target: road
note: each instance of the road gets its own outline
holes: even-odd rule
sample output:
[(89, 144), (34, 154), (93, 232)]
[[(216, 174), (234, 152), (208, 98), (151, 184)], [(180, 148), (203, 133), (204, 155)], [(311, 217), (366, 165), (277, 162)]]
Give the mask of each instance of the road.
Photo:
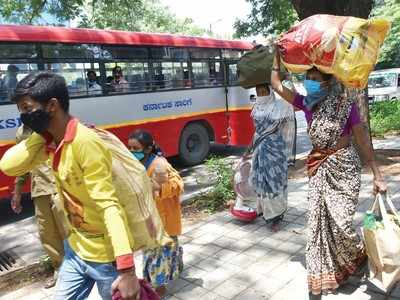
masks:
[[(210, 175), (208, 170), (204, 164), (186, 168), (181, 165), (177, 159), (172, 158), (171, 161), (175, 167), (179, 170), (185, 182), (185, 194), (182, 199), (186, 199), (197, 193), (202, 189), (206, 188), (212, 185), (212, 181), (210, 181)], [(12, 212), (9, 201), (0, 201), (0, 226), (2, 226), (17, 221), (30, 217), (34, 215), (34, 208), (29, 198), (25, 197), (23, 201), (23, 211), (19, 216)], [(297, 125), (297, 151), (298, 156), (305, 155), (310, 149), (310, 144), (306, 130), (306, 121), (302, 112), (296, 112)], [(246, 148), (244, 147), (236, 147), (220, 145), (213, 145), (211, 149), (211, 155), (223, 156), (232, 159), (239, 158), (244, 152)]]

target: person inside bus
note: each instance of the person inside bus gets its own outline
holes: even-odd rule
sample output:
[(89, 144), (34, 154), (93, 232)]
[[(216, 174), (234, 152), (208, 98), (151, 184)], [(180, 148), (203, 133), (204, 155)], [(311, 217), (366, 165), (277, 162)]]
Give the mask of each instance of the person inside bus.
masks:
[(189, 74), (189, 70), (185, 70), (183, 73), (184, 83), (184, 87), (189, 88), (192, 86), (192, 81), (190, 79)]
[(112, 83), (111, 83), (115, 92), (120, 93), (124, 93), (129, 91), (129, 84), (127, 80), (123, 77), (123, 72), (121, 67), (119, 66), (115, 66), (112, 71), (113, 77)]
[(157, 68), (156, 73), (154, 76), (155, 84), (158, 89), (164, 89), (165, 87), (165, 77), (163, 73), (161, 68)]
[(17, 66), (13, 65), (8, 65), (7, 69), (7, 73), (4, 78), (3, 81), (3, 85), (7, 95), (8, 99), (11, 99), (11, 97), (16, 87), (18, 82), (17, 75), (19, 71), (19, 69)]
[(88, 94), (91, 95), (98, 95), (102, 93), (102, 89), (97, 80), (97, 75), (95, 71), (91, 70), (90, 69), (87, 73), (87, 86)]
[(106, 78), (105, 91), (106, 93), (110, 93), (115, 92), (114, 85), (113, 87), (112, 81), (113, 83), (114, 77), (112, 76), (107, 76)]
[(48, 160), (50, 155), (53, 159), (52, 167), (59, 193), (63, 198), (71, 229), (68, 239), (64, 241), (64, 257), (59, 273), (53, 299), (86, 299), (96, 282), (101, 299), (110, 299), (113, 292), (119, 291), (123, 299), (138, 299), (140, 285), (135, 273), (134, 257), (132, 251), (132, 239), (125, 215), (116, 194), (112, 179), (111, 154), (102, 140), (89, 128), (80, 123), (77, 119), (69, 114), (70, 99), (65, 80), (62, 76), (49, 72), (41, 72), (27, 76), (19, 82), (12, 100), (17, 104), (22, 123), (35, 131), (27, 139), (9, 149), (0, 160), (0, 170), (10, 176), (20, 176), (29, 172), (38, 165)]
[[(11, 207), (14, 212), (18, 214), (22, 212), (21, 198), (22, 200), (23, 187), (30, 177), (31, 183), (31, 187), (30, 191), (32, 200), (35, 208), (35, 215), (38, 227), (39, 237), (46, 254), (50, 257), (52, 265), (55, 271), (53, 275), (45, 283), (45, 288), (50, 288), (55, 285), (57, 278), (58, 271), (61, 265), (64, 256), (63, 245), (63, 241), (67, 236), (67, 231), (64, 226), (62, 219), (56, 214), (57, 208), (54, 203), (59, 200), (55, 184), (55, 179), (53, 175), (48, 161), (39, 165), (30, 172), (16, 178), (14, 190), (11, 202)], [(34, 132), (25, 125), (21, 125), (17, 130), (16, 137), (16, 142), (19, 143), (29, 137)]]
[(152, 182), (154, 198), (165, 229), (169, 236), (173, 239), (174, 243), (157, 248), (143, 251), (143, 277), (151, 284), (162, 298), (166, 293), (166, 287), (170, 281), (179, 278), (183, 268), (183, 250), (178, 241), (178, 237), (182, 232), (182, 226), (180, 196), (183, 192), (183, 181), (179, 174), (168, 162), (162, 155), (162, 151), (156, 144), (152, 135), (146, 131), (142, 130), (137, 130), (129, 136), (128, 146), (133, 155), (144, 165)]

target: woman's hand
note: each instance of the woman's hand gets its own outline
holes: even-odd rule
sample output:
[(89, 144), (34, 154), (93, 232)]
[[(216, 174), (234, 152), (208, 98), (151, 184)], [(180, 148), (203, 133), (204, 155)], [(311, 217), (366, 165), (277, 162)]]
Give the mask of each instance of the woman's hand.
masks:
[(378, 193), (385, 193), (387, 190), (387, 184), (385, 180), (381, 178), (375, 179), (377, 178), (374, 178), (373, 185), (373, 192), (375, 196)]

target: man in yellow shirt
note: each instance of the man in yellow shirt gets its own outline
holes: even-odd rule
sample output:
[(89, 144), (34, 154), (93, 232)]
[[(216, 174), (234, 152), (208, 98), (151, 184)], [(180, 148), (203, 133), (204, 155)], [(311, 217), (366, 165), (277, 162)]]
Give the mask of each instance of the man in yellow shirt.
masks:
[(58, 191), (63, 201), (71, 232), (68, 239), (64, 244), (65, 255), (59, 274), (54, 299), (86, 299), (96, 282), (102, 299), (111, 299), (112, 293), (118, 290), (123, 299), (139, 299), (139, 283), (135, 273), (132, 249), (134, 242), (128, 228), (126, 215), (120, 204), (113, 186), (111, 166), (112, 161), (110, 152), (95, 132), (81, 124), (78, 120), (69, 114), (69, 97), (65, 79), (59, 75), (47, 72), (28, 75), (18, 83), (13, 99), (16, 103), (21, 114), (21, 121), (35, 132), (30, 137), (11, 148), (5, 153), (0, 162), (0, 169), (9, 176), (20, 176), (30, 171), (50, 157)]
[[(55, 180), (50, 167), (47, 162), (40, 165), (30, 172), (22, 176), (16, 177), (14, 193), (11, 203), (13, 211), (19, 214), (22, 210), (21, 202), (22, 190), (29, 177), (31, 178), (31, 195), (35, 210), (35, 215), (38, 227), (40, 240), (45, 251), (50, 258), (55, 272), (53, 277), (46, 281), (45, 288), (49, 288), (54, 286), (57, 278), (57, 273), (63, 259), (63, 238), (66, 238), (61, 222), (63, 220), (57, 220), (57, 216), (53, 212), (53, 208), (54, 202), (58, 196), (55, 185)], [(19, 143), (28, 138), (32, 134), (32, 130), (23, 124), (18, 129), (16, 135), (16, 142)]]

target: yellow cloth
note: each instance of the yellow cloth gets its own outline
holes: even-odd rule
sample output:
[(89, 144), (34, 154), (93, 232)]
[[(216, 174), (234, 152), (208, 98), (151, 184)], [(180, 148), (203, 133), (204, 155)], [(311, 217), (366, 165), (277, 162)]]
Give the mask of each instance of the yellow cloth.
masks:
[[(117, 260), (117, 266), (119, 269), (118, 256), (123, 257), (132, 253), (131, 248), (133, 240), (128, 230), (126, 216), (120, 205), (113, 186), (111, 170), (111, 154), (95, 132), (79, 123), (76, 119), (72, 119), (68, 124), (63, 143), (62, 149), (50, 154), (59, 194), (63, 196), (64, 203), (72, 228), (68, 241), (71, 247), (82, 259), (95, 262), (111, 262)], [(14, 146), (5, 153), (0, 162), (0, 169), (9, 176), (21, 176), (47, 160), (49, 156), (44, 138), (34, 132), (29, 138)]]
[(179, 236), (182, 232), (181, 209), (180, 196), (183, 192), (183, 181), (179, 174), (168, 162), (164, 157), (156, 157), (147, 170), (148, 175), (157, 185), (161, 187), (160, 191), (155, 193), (155, 199), (158, 210), (166, 232), (171, 236)]

